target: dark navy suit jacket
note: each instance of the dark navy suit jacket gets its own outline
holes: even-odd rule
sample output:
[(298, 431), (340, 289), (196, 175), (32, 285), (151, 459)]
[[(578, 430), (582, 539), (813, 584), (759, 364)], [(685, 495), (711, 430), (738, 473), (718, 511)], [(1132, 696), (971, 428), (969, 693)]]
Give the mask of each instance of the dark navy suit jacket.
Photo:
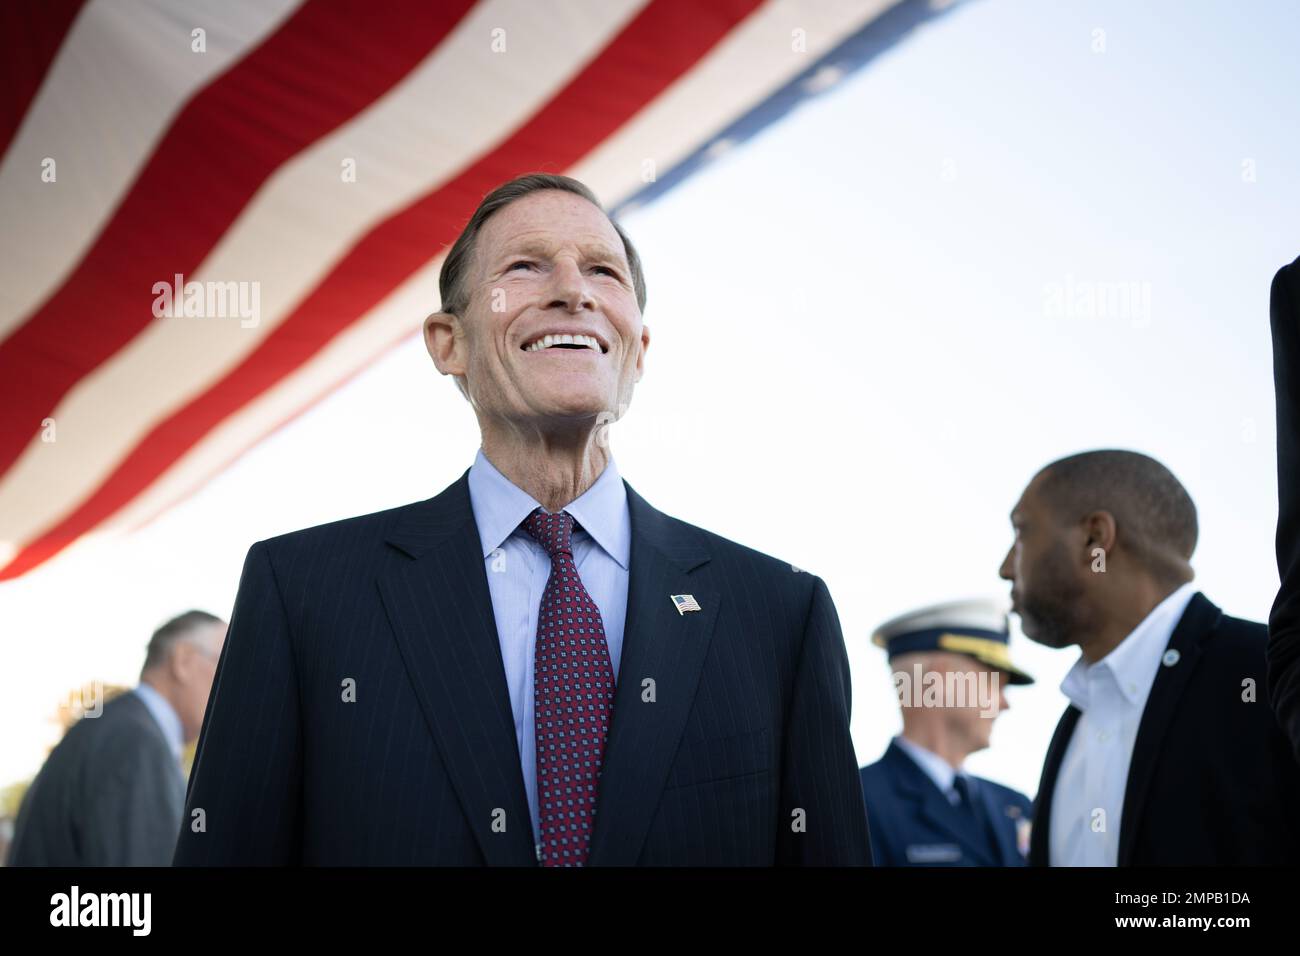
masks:
[(980, 800), (982, 813), (993, 833), (992, 837), (966, 812), (952, 804), (919, 765), (893, 741), (880, 760), (860, 770), (875, 865), (888, 866), (1024, 866), (1025, 858), (1018, 848), (1018, 830), (1031, 816), (1031, 801), (1023, 794), (984, 778), (974, 777), (976, 784), (972, 800)]
[[(181, 865), (306, 864), (455, 865), (537, 865), (504, 669), (466, 474), (431, 500), (262, 541), (250, 548), (199, 742), (174, 863)], [(588, 865), (870, 864), (871, 853), (849, 728), (850, 674), (838, 618), (822, 579), (660, 513), (627, 486), (633, 540), (624, 644)], [(669, 597), (691, 593), (702, 610), (680, 614)]]
[(1269, 619), (1268, 675), (1270, 695), (1276, 712), (1290, 740), (1295, 756), (1300, 760), (1300, 258), (1278, 271), (1271, 286), (1270, 308), (1275, 380), (1279, 514), (1276, 532), (1276, 552), (1281, 584)]
[[(1139, 724), (1123, 800), (1117, 862), (1119, 866), (1294, 865), (1300, 862), (1300, 829), (1294, 810), (1300, 803), (1300, 771), (1271, 709), (1265, 683), (1266, 628), (1261, 624), (1230, 617), (1197, 591), (1171, 635), (1168, 648), (1178, 652), (1173, 664), (1159, 668)], [(1049, 746), (1037, 796), (1030, 854), (1030, 865), (1048, 865), (1053, 796), (1060, 767), (1081, 712), (1071, 704), (1064, 713)]]

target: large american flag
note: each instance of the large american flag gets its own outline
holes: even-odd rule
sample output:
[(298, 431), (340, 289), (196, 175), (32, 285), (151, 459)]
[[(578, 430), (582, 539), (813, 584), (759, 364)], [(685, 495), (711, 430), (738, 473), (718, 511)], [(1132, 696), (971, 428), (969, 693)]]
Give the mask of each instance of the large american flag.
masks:
[[(134, 528), (202, 485), (233, 459), (418, 329), (438, 303), (437, 276), (443, 254), (483, 195), (504, 180), (534, 170), (568, 173), (586, 182), (617, 212), (653, 197), (810, 95), (821, 92), (950, 4), (916, 0), (48, 0), (12, 0), (0, 6), (0, 494), (0, 580), (22, 575), (89, 533)], [(258, 290), (258, 319), (158, 317), (156, 285), (182, 281)]]

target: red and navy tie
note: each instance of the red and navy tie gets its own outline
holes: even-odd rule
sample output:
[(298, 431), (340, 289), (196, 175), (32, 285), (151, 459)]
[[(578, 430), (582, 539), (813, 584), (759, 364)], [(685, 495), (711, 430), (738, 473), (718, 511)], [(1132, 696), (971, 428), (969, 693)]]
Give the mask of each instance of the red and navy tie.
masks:
[(571, 549), (574, 518), (564, 511), (551, 515), (539, 507), (522, 523), (525, 529), (551, 556), (551, 569), (540, 604), (535, 654), (535, 721), (540, 862), (545, 866), (582, 866), (587, 860), (594, 818), (603, 753), (612, 714), (615, 680), (600, 611), (581, 582)]

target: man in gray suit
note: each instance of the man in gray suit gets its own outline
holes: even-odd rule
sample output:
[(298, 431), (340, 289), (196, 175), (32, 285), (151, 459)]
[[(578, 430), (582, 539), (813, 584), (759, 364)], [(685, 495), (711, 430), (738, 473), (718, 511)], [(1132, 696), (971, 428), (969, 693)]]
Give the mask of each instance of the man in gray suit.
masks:
[(101, 713), (84, 715), (54, 748), (23, 799), (8, 862), (9, 866), (169, 866), (181, 826), (185, 787), (179, 760), (182, 748), (199, 733), (226, 632), (225, 621), (197, 609), (183, 614), (160, 627), (150, 640), (138, 687), (103, 704)]

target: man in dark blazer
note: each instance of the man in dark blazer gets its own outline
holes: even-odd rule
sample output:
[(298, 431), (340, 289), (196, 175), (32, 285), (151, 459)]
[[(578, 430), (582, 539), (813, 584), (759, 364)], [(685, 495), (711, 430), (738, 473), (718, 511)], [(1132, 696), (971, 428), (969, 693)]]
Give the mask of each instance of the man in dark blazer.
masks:
[(1013, 789), (967, 772), (963, 766), (968, 755), (989, 747), (994, 721), (1007, 706), (1004, 684), (1032, 685), (1033, 679), (1011, 661), (1005, 607), (989, 600), (951, 601), (901, 614), (877, 628), (872, 641), (887, 651), (903, 720), (903, 732), (893, 739), (880, 759), (860, 771), (875, 865), (887, 866), (1024, 866), (1032, 818), (1031, 800)]
[(166, 623), (151, 637), (139, 687), (105, 701), (85, 701), (85, 713), (63, 736), (26, 792), (18, 816), (8, 862), (12, 866), (167, 866), (171, 861), (181, 820), (185, 787), (180, 764), (181, 747), (198, 736), (225, 630), (225, 622), (203, 611), (190, 611)]
[(483, 445), (467, 473), (428, 501), (262, 541), (249, 552), (190, 784), (176, 864), (621, 865), (870, 864), (870, 848), (849, 728), (850, 674), (837, 615), (822, 579), (658, 512), (617, 475), (604, 430), (629, 404), (650, 337), (640, 318), (646, 294), (636, 251), (585, 186), (565, 177), (532, 175), (509, 182), (485, 198), (443, 263), (441, 311), (426, 319), (426, 344), (439, 371), (452, 375), (478, 418)]
[(1191, 559), (1198, 533), (1195, 505), (1180, 482), (1160, 462), (1135, 452), (1110, 450), (1078, 454), (1047, 465), (1030, 483), (1011, 515), (1016, 538), (1001, 568), (1027, 636), (1050, 647), (1079, 646), (1082, 655), (1061, 686), (1070, 702), (1050, 743), (1038, 791), (1030, 853), (1030, 865), (1090, 865), (1094, 866), (1292, 864), (1300, 861), (1300, 834), (1293, 812), (1300, 799), (1300, 772), (1272, 714), (1265, 684), (1265, 627), (1227, 616), (1192, 585)]
[(1275, 380), (1279, 513), (1276, 536), (1276, 549), (1281, 585), (1269, 618), (1268, 674), (1269, 690), (1277, 716), (1289, 738), (1296, 758), (1300, 761), (1300, 258), (1279, 270), (1272, 282), (1270, 308)]

